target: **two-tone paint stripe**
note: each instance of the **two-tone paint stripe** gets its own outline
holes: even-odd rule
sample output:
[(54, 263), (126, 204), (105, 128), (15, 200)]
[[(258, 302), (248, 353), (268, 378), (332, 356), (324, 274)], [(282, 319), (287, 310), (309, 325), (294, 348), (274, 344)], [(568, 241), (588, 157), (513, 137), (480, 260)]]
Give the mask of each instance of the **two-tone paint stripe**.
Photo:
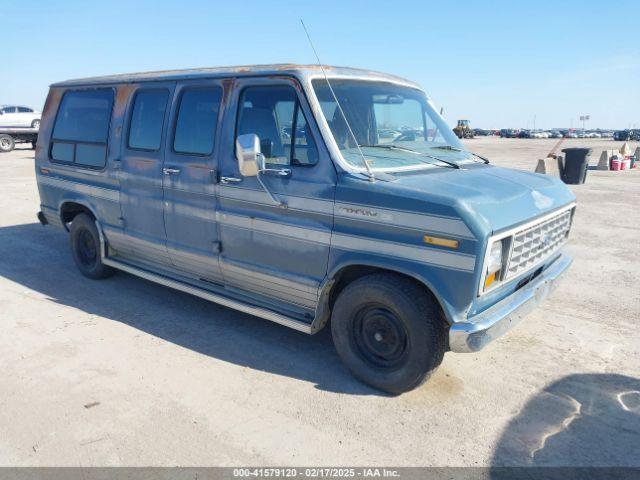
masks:
[(294, 226), (288, 224), (232, 214), (218, 212), (217, 219), (221, 224), (251, 230), (256, 232), (278, 236), (295, 240), (301, 240), (323, 245), (328, 247), (357, 252), (362, 252), (418, 262), (428, 265), (470, 272), (474, 271), (476, 255), (445, 251), (439, 249), (369, 238)]
[(216, 218), (220, 224), (251, 230), (257, 232), (285, 237), (292, 239), (325, 245), (330, 245), (331, 233), (328, 229), (324, 231), (316, 229), (300, 227), (289, 224), (252, 217), (238, 215), (217, 211)]
[[(289, 209), (317, 214), (333, 215), (336, 217), (365, 222), (405, 228), (443, 234), (457, 238), (475, 240), (474, 236), (465, 223), (459, 218), (413, 212), (367, 205), (362, 205), (289, 195), (277, 194), (284, 201)], [(268, 199), (267, 195), (259, 190), (219, 185), (219, 197), (276, 208)]]
[(259, 272), (255, 270), (242, 267), (234, 263), (223, 260), (221, 264), (226, 285), (227, 284), (232, 285), (242, 289), (256, 292), (271, 297), (275, 297), (282, 301), (308, 309), (313, 310), (316, 308), (318, 301), (318, 291), (319, 285), (315, 282), (310, 282), (306, 279), (299, 278), (291, 279), (282, 276)]
[(457, 218), (429, 214), (425, 214), (370, 206), (336, 202), (334, 215), (337, 217), (360, 221), (375, 224), (382, 224), (390, 226), (437, 233), (448, 235), (458, 238), (475, 240), (475, 238), (464, 222)]
[[(273, 235), (330, 246), (334, 248), (394, 257), (440, 267), (472, 272), (475, 267), (475, 255), (453, 252), (448, 252), (437, 249), (338, 233), (310, 228), (306, 228), (284, 223), (231, 214), (217, 211), (216, 218), (220, 223)], [(364, 220), (389, 225), (415, 228), (420, 225), (424, 225), (424, 229), (433, 230), (451, 235), (455, 237), (473, 238), (465, 224), (459, 219), (355, 205), (369, 211), (382, 213)], [(115, 202), (119, 202), (119, 191), (80, 183), (54, 177), (38, 176), (38, 181), (43, 184)], [(330, 201), (292, 196), (285, 196), (289, 208), (313, 213), (330, 214), (334, 213), (334, 203)], [(264, 205), (272, 205), (264, 201), (266, 195), (258, 190), (221, 186), (220, 193), (222, 197)], [(360, 215), (351, 212), (355, 206), (339, 202), (336, 206), (336, 214), (350, 219), (356, 214), (361, 221)]]
[[(289, 195), (284, 195), (278, 192), (277, 196), (286, 202), (287, 209), (312, 213), (329, 215), (333, 215), (333, 206), (335, 204), (331, 201), (313, 198)], [(224, 198), (278, 208), (273, 203), (269, 201), (267, 194), (260, 190), (250, 189), (239, 187), (232, 187), (219, 185), (219, 197)]]
[(44, 185), (93, 197), (113, 202), (120, 202), (120, 193), (119, 189), (112, 189), (90, 185), (87, 184), (59, 178), (42, 175), (38, 175), (37, 179), (38, 183)]
[[(437, 232), (459, 238), (474, 239), (473, 235), (464, 222), (456, 218), (426, 214), (346, 203), (335, 203), (331, 201), (288, 195), (281, 195), (286, 202), (289, 209), (318, 214), (333, 215), (337, 217), (378, 224)], [(60, 178), (38, 175), (38, 183), (114, 202), (119, 202), (120, 196), (119, 190), (95, 186)], [(268, 200), (265, 194), (261, 191), (236, 187), (228, 187), (220, 185), (219, 190), (220, 197), (247, 202), (264, 206), (273, 206)], [(205, 219), (207, 216), (196, 210), (182, 212), (191, 216)], [(361, 214), (364, 210), (366, 215)]]
[(396, 242), (333, 233), (330, 247), (355, 252), (362, 252), (421, 263), (427, 265), (469, 272), (474, 272), (476, 255), (450, 252), (427, 247), (414, 246)]

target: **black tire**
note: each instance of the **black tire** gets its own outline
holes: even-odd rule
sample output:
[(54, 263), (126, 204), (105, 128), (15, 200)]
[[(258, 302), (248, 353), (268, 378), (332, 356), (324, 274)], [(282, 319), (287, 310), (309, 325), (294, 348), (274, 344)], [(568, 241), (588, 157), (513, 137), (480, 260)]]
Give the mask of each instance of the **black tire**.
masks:
[(12, 151), (15, 147), (15, 142), (14, 138), (9, 135), (3, 134), (1, 135), (0, 136), (0, 152), (4, 152), (7, 153)]
[(354, 376), (366, 384), (390, 393), (399, 394), (413, 389), (423, 384), (443, 360), (446, 342), (446, 329), (435, 300), (413, 281), (400, 275), (388, 274), (373, 274), (361, 278), (348, 285), (338, 296), (333, 309), (331, 327), (334, 344), (341, 359)]
[(70, 244), (73, 257), (77, 267), (84, 276), (93, 279), (103, 279), (109, 277), (115, 273), (115, 270), (111, 267), (104, 265), (101, 260), (100, 249), (100, 239), (95, 222), (91, 216), (82, 212), (73, 218), (70, 229)]
[(31, 128), (35, 128), (39, 129), (41, 121), (39, 120), (41, 119), (36, 119), (31, 122)]

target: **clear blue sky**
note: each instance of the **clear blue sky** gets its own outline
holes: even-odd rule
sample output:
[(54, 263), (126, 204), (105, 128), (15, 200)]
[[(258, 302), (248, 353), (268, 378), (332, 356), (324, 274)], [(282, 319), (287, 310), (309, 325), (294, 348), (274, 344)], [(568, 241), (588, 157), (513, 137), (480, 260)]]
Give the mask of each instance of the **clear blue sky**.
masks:
[(369, 68), (397, 74), (419, 82), (438, 106), (444, 106), (446, 119), (453, 124), (457, 118), (469, 118), (476, 127), (532, 127), (535, 114), (537, 127), (569, 126), (571, 118), (578, 127), (578, 115), (591, 114), (587, 127), (617, 128), (640, 127), (640, 4), (639, 0), (499, 1), (314, 1), (282, 2), (278, 1), (134, 0), (0, 0), (2, 15), (1, 44), (0, 103), (23, 103), (41, 109), (49, 83), (65, 79), (104, 74), (189, 67), (282, 62), (315, 63), (298, 19), (305, 19), (324, 63)]

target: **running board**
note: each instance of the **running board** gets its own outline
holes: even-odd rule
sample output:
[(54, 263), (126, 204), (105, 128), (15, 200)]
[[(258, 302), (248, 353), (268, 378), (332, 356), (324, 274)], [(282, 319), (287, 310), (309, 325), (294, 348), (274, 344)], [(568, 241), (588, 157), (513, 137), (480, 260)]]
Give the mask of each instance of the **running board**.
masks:
[(103, 251), (102, 263), (106, 265), (156, 283), (190, 294), (221, 305), (230, 308), (274, 322), (305, 333), (309, 334), (313, 333), (312, 325), (305, 323), (267, 309), (253, 306), (240, 302), (232, 300), (197, 287), (186, 284), (130, 265), (105, 256)]

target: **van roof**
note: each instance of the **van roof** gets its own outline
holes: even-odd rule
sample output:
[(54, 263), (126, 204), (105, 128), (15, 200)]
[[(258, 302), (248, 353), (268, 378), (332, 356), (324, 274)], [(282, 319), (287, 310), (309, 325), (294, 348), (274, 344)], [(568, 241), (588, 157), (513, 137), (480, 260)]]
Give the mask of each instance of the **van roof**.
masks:
[[(85, 86), (103, 84), (133, 83), (157, 81), (170, 81), (191, 79), (248, 76), (281, 75), (285, 74), (304, 79), (313, 76), (321, 75), (322, 71), (319, 65), (280, 64), (273, 64), (269, 65), (253, 65), (172, 70), (122, 74), (75, 79), (54, 83), (51, 87)], [(356, 78), (363, 78), (404, 84), (418, 89), (417, 84), (403, 78), (396, 76), (364, 69), (331, 66), (325, 65), (324, 69), (329, 77)]]

